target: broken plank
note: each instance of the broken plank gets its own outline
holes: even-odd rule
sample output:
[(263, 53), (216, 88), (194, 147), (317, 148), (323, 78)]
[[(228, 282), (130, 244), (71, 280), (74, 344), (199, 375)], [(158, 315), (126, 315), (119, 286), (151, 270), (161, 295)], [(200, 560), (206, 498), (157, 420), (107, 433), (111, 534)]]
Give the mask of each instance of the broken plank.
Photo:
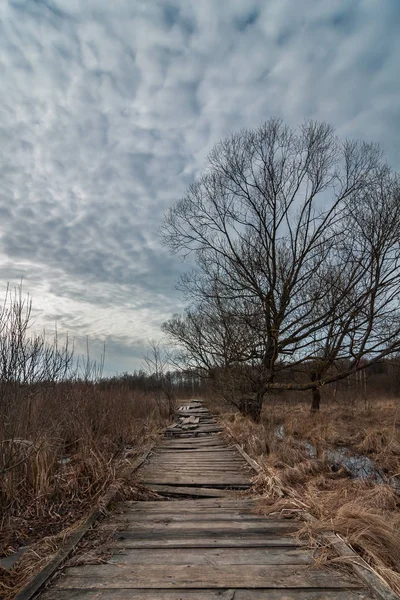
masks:
[(173, 486), (154, 484), (148, 484), (147, 487), (152, 490), (160, 494), (183, 496), (201, 496), (214, 498), (223, 497), (232, 497), (235, 493), (234, 491), (209, 487), (205, 488), (190, 486)]

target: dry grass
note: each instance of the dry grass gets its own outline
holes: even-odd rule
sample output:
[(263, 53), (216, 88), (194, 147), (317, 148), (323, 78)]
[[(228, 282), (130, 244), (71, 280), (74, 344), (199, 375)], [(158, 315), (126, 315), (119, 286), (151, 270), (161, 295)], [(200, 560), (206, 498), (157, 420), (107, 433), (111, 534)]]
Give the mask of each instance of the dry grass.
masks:
[(36, 390), (34, 401), (26, 402), (26, 393), (19, 398), (20, 402), (8, 422), (12, 424), (12, 437), (4, 427), (0, 432), (1, 463), (6, 470), (0, 482), (0, 507), (1, 531), (0, 555), (12, 554), (21, 546), (29, 546), (29, 550), (11, 572), (0, 570), (0, 597), (12, 598), (12, 589), (40, 566), (59, 545), (70, 529), (94, 508), (111, 486), (115, 485), (135, 499), (144, 493), (138, 485), (130, 483), (122, 478), (126, 468), (152, 442), (167, 423), (167, 415), (162, 411), (152, 395), (130, 391), (124, 388), (105, 390), (98, 385), (73, 382), (53, 386), (52, 392)]
[[(319, 415), (311, 415), (308, 405), (301, 402), (286, 404), (275, 401), (265, 405), (260, 425), (236, 413), (224, 413), (221, 419), (228, 433), (253, 457), (257, 459), (263, 470), (254, 480), (254, 486), (260, 497), (259, 510), (264, 513), (287, 513), (301, 516), (305, 512), (314, 516), (316, 521), (306, 522), (300, 533), (315, 547), (320, 543), (320, 533), (327, 529), (340, 534), (392, 588), (395, 592), (400, 593), (400, 497), (392, 487), (371, 481), (351, 480), (347, 469), (331, 464), (326, 451), (340, 445), (364, 455), (369, 455), (388, 476), (398, 474), (400, 470), (399, 402), (384, 399), (375, 403), (352, 405), (336, 403), (324, 406)], [(332, 552), (321, 553), (323, 561), (347, 562), (333, 557)], [(303, 441), (309, 442), (316, 449), (315, 456), (311, 458)], [(282, 425), (286, 435), (282, 438), (276, 435)]]
[[(63, 547), (70, 536), (78, 530), (88, 515), (87, 513), (83, 518), (77, 520), (57, 534), (45, 537), (30, 545), (27, 551), (18, 562), (11, 572), (6, 571), (0, 572), (1, 579), (0, 592), (2, 600), (12, 600), (22, 590), (38, 571), (42, 569), (56, 553), (59, 549)], [(74, 550), (67, 562), (66, 566), (76, 566), (82, 564), (99, 564), (105, 561), (109, 554), (108, 549), (112, 540), (114, 532), (100, 532), (96, 526), (88, 532)], [(113, 501), (130, 500), (150, 500), (160, 499), (157, 495), (130, 478), (118, 477), (109, 485), (116, 493)], [(102, 506), (102, 499), (100, 499), (95, 508), (101, 508), (105, 519), (109, 510)], [(125, 461), (122, 460), (119, 471), (123, 471), (125, 467)]]

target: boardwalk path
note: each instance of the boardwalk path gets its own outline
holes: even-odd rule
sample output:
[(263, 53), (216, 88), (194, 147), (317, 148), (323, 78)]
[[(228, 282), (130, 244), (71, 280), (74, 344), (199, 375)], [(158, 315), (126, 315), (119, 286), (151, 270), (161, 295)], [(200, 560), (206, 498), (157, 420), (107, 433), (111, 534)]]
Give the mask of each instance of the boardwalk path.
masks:
[(248, 488), (254, 473), (236, 449), (225, 444), (218, 434), (220, 429), (210, 414), (200, 403), (194, 401), (178, 411), (178, 418), (190, 416), (196, 423), (169, 427), (163, 440), (138, 473), (140, 480), (158, 493), (165, 495), (168, 501), (124, 502), (99, 526), (99, 530), (116, 530), (111, 547), (112, 557), (104, 564), (67, 568), (41, 596), (42, 600), (209, 600), (213, 599), (228, 600), (321, 600), (368, 599), (372, 598), (359, 582), (352, 578), (314, 566), (312, 554), (297, 543), (293, 534), (299, 525), (294, 521), (254, 514), (254, 500), (236, 491)]

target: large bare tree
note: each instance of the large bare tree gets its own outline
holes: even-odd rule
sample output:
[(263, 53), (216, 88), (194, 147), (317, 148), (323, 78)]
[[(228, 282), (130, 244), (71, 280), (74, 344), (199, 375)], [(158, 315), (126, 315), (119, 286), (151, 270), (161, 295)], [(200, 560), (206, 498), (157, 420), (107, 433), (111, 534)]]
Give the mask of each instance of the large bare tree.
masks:
[(249, 376), (249, 391), (253, 394), (247, 410), (255, 419), (259, 418), (263, 400), (270, 389), (312, 390), (313, 408), (319, 409), (320, 388), (330, 382), (343, 378), (400, 349), (400, 199), (398, 177), (389, 170), (377, 145), (338, 139), (328, 124), (308, 121), (294, 131), (278, 120), (272, 119), (254, 131), (244, 130), (219, 143), (210, 154), (207, 169), (201, 178), (190, 186), (186, 195), (171, 208), (164, 221), (163, 240), (173, 251), (194, 256), (196, 265), (181, 280), (190, 305), (185, 317), (173, 317), (165, 326), (166, 333), (185, 350), (186, 356), (208, 370), (240, 365)]

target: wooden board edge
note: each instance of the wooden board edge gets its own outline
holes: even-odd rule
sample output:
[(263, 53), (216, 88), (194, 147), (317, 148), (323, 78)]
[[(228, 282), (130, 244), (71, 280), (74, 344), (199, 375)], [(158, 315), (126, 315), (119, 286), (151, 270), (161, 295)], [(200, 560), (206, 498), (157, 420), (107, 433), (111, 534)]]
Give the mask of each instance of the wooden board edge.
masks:
[[(100, 500), (99, 505), (101, 505), (88, 515), (75, 532), (71, 534), (64, 545), (60, 548), (49, 562), (28, 582), (20, 592), (16, 595), (14, 600), (31, 600), (43, 587), (50, 578), (54, 575), (57, 570), (68, 557), (80, 541), (97, 520), (103, 513), (105, 508), (111, 503), (117, 494), (118, 489), (112, 489)], [(131, 474), (141, 466), (153, 449), (157, 442), (155, 442), (145, 451), (145, 453), (136, 459), (133, 464), (126, 468), (126, 474)]]
[(259, 473), (262, 471), (262, 467), (253, 459), (251, 458), (239, 444), (235, 442), (235, 440), (229, 431), (222, 425), (224, 433), (225, 433), (232, 439), (234, 443), (232, 444), (238, 451), (241, 455), (252, 468), (255, 472)]
[[(341, 537), (332, 531), (325, 530), (320, 533), (329, 543), (332, 546), (339, 557), (348, 558), (350, 566), (355, 573), (368, 588), (381, 600), (399, 600), (400, 597), (391, 590), (389, 586), (374, 570), (359, 554), (355, 552), (347, 542)], [(314, 523), (319, 520), (306, 511), (302, 514), (306, 520)]]
[(253, 469), (255, 471), (259, 474), (262, 470), (261, 466), (253, 459), (249, 456), (239, 444), (235, 443), (232, 445), (238, 450), (241, 455), (246, 461)]

